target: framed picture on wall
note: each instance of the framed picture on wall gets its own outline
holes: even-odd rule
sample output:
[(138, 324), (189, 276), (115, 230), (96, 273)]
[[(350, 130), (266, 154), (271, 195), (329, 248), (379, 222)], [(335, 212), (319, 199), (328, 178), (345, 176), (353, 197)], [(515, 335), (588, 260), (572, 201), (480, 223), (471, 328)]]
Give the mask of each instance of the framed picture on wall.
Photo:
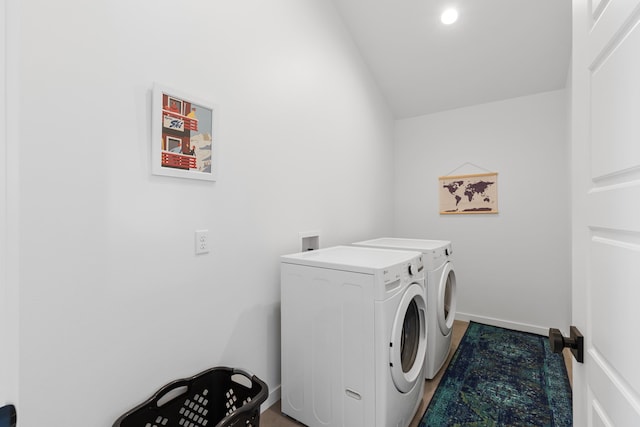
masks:
[(217, 177), (217, 152), (218, 140), (215, 128), (217, 124), (216, 113), (216, 107), (210, 102), (162, 85), (154, 84), (152, 100), (152, 174), (203, 180), (215, 181)]
[(439, 198), (440, 214), (479, 214), (498, 213), (497, 194), (497, 172), (492, 172), (488, 173), (451, 176), (443, 176), (439, 177)]

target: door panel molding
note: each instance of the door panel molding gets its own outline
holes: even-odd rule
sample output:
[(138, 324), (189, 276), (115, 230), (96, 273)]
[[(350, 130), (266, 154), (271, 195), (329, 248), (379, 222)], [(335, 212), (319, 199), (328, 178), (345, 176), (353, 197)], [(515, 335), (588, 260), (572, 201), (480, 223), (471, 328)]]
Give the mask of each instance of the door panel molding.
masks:
[(640, 281), (640, 270), (636, 269), (640, 262), (640, 245), (627, 242), (612, 240), (594, 236), (591, 243), (591, 279), (589, 285), (589, 309), (592, 320), (590, 337), (593, 350), (602, 356), (602, 362), (609, 367), (608, 371), (617, 371), (625, 378), (632, 390), (640, 391), (640, 372), (637, 368), (637, 356), (640, 352), (640, 342), (635, 336), (621, 336), (615, 333), (637, 313), (637, 301), (640, 301), (640, 289), (637, 285)]
[(629, 232), (640, 233), (640, 224), (638, 224), (638, 214), (637, 210), (629, 209), (629, 204), (640, 199), (640, 181), (635, 181), (606, 186), (591, 190), (589, 194), (587, 209), (588, 220), (592, 229), (599, 228), (619, 231), (618, 235), (620, 239), (626, 239), (620, 233)]
[[(638, 421), (640, 421), (640, 397), (629, 385), (601, 356), (597, 351), (589, 350), (588, 355), (591, 362), (588, 366), (587, 370), (587, 374), (590, 378), (590, 405), (594, 405), (593, 400), (595, 400), (600, 407), (602, 413), (616, 426), (638, 425)], [(629, 420), (635, 420), (635, 423), (630, 423)], [(595, 389), (600, 390), (596, 394)]]
[(636, 18), (634, 25), (625, 36), (608, 51), (600, 55), (602, 61), (596, 69), (591, 71), (591, 125), (590, 130), (592, 179), (596, 180), (601, 177), (640, 167), (640, 144), (634, 143), (640, 139), (640, 123), (635, 112), (640, 111), (640, 97), (628, 95), (640, 92), (640, 81), (637, 77), (640, 73), (640, 61), (637, 61), (637, 47), (640, 43), (640, 29), (638, 25), (639, 14)]
[(591, 19), (588, 44), (589, 53), (588, 58), (589, 68), (593, 70), (601, 60), (601, 57), (612, 51), (640, 20), (640, 0), (630, 1), (618, 1), (612, 0), (605, 3), (599, 10), (591, 11)]
[(597, 427), (614, 427), (614, 425), (607, 415), (605, 413), (598, 401), (592, 397), (591, 402), (590, 423), (588, 424)]

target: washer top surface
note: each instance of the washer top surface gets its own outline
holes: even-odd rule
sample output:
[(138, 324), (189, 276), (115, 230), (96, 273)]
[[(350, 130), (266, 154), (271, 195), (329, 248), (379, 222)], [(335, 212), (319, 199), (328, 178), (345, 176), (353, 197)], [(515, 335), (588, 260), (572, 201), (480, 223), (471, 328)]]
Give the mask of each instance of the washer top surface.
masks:
[(381, 238), (360, 242), (354, 243), (354, 245), (384, 247), (409, 250), (414, 250), (422, 252), (436, 250), (451, 245), (451, 241), (441, 240), (413, 239), (403, 238), (390, 238)]
[(413, 261), (422, 255), (421, 252), (347, 246), (336, 246), (328, 248), (281, 256), (281, 261), (285, 263), (289, 263), (359, 272), (373, 274), (381, 270), (404, 263)]

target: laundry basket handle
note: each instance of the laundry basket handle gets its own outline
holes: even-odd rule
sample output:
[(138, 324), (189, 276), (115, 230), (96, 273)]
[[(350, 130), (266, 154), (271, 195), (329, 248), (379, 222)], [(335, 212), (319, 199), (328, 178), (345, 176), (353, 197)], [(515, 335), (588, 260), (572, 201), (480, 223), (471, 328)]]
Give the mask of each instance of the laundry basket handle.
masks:
[(189, 392), (192, 381), (192, 379), (178, 379), (167, 384), (158, 390), (148, 401), (153, 405), (157, 407), (161, 407), (179, 397)]
[[(233, 368), (229, 370), (232, 374), (231, 380), (239, 384), (252, 390), (259, 387), (259, 391), (252, 399), (258, 406), (268, 398), (268, 387), (266, 383), (250, 372), (242, 369)], [(240, 420), (256, 411), (255, 407), (252, 405), (243, 405), (221, 420), (215, 427), (224, 427), (234, 425), (236, 424), (237, 420)], [(248, 383), (246, 384), (233, 378), (236, 375), (241, 375)]]
[(254, 374), (251, 372), (247, 370), (238, 368), (232, 368), (232, 372), (235, 376), (236, 374), (244, 376), (250, 380), (254, 377)]
[(232, 371), (233, 375), (240, 375), (246, 378), (249, 384), (242, 384), (249, 388), (254, 388), (254, 384), (258, 384), (261, 388), (261, 391), (253, 399), (258, 400), (265, 395), (265, 397), (268, 393), (268, 388), (265, 382), (261, 380), (248, 370), (233, 368)]

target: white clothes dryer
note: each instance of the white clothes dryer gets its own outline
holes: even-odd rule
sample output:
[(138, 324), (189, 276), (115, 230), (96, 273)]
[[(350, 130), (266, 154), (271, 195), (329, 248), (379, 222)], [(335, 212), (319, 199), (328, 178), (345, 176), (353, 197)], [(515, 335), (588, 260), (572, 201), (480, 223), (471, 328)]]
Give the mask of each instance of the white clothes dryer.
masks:
[(424, 280), (422, 254), (414, 251), (397, 251), (346, 246), (329, 248), (281, 256), (281, 351), (281, 408), (283, 413), (310, 427), (405, 427), (409, 425), (422, 400), (424, 385), (424, 359), (426, 352), (426, 302), (424, 298)]
[(354, 243), (355, 246), (418, 251), (422, 252), (426, 273), (426, 288), (428, 337), (425, 364), (425, 378), (432, 379), (439, 372), (447, 358), (451, 347), (452, 332), (456, 311), (456, 277), (452, 257), (452, 245), (450, 241), (440, 240), (411, 239), (397, 238), (380, 238), (361, 242)]

